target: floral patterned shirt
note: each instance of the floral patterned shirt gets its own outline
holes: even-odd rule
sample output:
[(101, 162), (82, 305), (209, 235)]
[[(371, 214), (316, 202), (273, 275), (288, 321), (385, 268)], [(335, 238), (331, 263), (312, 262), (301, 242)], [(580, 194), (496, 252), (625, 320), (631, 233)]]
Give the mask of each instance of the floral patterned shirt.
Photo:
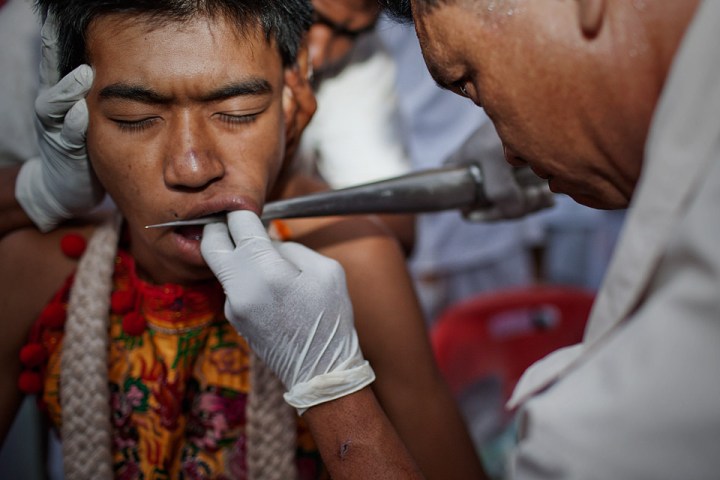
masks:
[[(114, 470), (117, 479), (242, 479), (247, 477), (245, 424), (245, 407), (250, 386), (248, 345), (223, 317), (224, 297), (221, 286), (216, 282), (190, 287), (169, 284), (160, 286), (147, 283), (136, 276), (134, 259), (125, 251), (119, 250), (116, 259), (110, 317), (109, 381), (111, 394)], [(28, 347), (45, 352), (41, 361), (24, 362), (26, 380), (34, 374), (40, 379), (35, 392), (55, 427), (60, 428), (62, 408), (59, 397), (60, 361), (64, 319), (72, 280), (72, 276), (41, 314), (33, 329)], [(297, 466), (301, 478), (328, 478), (305, 424), (298, 418)]]

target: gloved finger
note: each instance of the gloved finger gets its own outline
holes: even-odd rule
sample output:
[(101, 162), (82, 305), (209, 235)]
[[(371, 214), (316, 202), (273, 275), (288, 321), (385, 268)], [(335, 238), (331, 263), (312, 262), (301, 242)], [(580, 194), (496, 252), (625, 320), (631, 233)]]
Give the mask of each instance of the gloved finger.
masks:
[(63, 78), (55, 85), (40, 92), (35, 103), (35, 109), (38, 117), (44, 124), (61, 122), (67, 112), (71, 107), (75, 103), (86, 96), (92, 85), (94, 77), (94, 73), (92, 69), (89, 65), (84, 64), (79, 66)]
[[(229, 228), (224, 222), (205, 225), (201, 245), (201, 253), (204, 259), (225, 290), (228, 299), (226, 310), (228, 318), (238, 318), (259, 305), (271, 305), (273, 301), (272, 293), (266, 284), (261, 280), (269, 267), (256, 259), (256, 252), (252, 252), (248, 255), (239, 256)], [(236, 290), (242, 290), (241, 303), (232, 300), (238, 298)], [(272, 245), (268, 240), (266, 250), (275, 251)]]
[(235, 245), (226, 224), (218, 221), (218, 223), (209, 224), (204, 227), (201, 245), (201, 255), (213, 273), (223, 285), (227, 292), (242, 287), (249, 295), (245, 299), (253, 298), (255, 302), (259, 298), (267, 302), (267, 293), (259, 291), (248, 292), (248, 286), (255, 289), (255, 284), (252, 280), (255, 275), (256, 269), (252, 264), (248, 264), (244, 258), (237, 258), (232, 254), (235, 250)]
[(248, 210), (231, 211), (227, 216), (228, 227), (237, 251), (242, 252), (244, 260), (251, 266), (263, 268), (263, 276), (267, 278), (273, 277), (278, 278), (284, 275), (296, 275), (297, 271), (295, 267), (284, 260), (276, 249), (259, 217), (254, 213)]
[(214, 265), (210, 265), (211, 261), (216, 257), (213, 254), (218, 252), (229, 253), (233, 251), (235, 246), (231, 238), (226, 224), (219, 222), (209, 224), (204, 227), (201, 243), (201, 253), (206, 261), (212, 269)]
[(340, 263), (335, 260), (320, 254), (300, 244), (292, 242), (286, 242), (276, 246), (281, 256), (297, 268), (297, 275), (301, 274), (306, 278), (314, 279), (314, 282), (321, 282), (319, 285), (323, 292), (334, 292), (335, 295), (342, 296), (348, 296), (345, 272)]
[(265, 227), (257, 214), (249, 210), (238, 210), (227, 213), (227, 222), (228, 228), (236, 244), (239, 239), (245, 238), (260, 237), (270, 240)]
[(40, 84), (40, 91), (57, 83), (59, 76), (58, 65), (59, 61), (58, 54), (57, 30), (54, 15), (48, 14), (41, 29), (41, 59), (39, 76)]
[(306, 272), (311, 275), (316, 272), (322, 272), (327, 273), (334, 270), (344, 276), (342, 268), (338, 262), (328, 257), (322, 255), (301, 244), (293, 242), (278, 242), (276, 248), (281, 256), (287, 261), (293, 264), (301, 271)]
[(65, 117), (63, 124), (61, 135), (65, 140), (67, 145), (74, 148), (80, 148), (84, 146), (89, 119), (89, 115), (86, 100), (83, 98), (74, 104), (68, 112)]

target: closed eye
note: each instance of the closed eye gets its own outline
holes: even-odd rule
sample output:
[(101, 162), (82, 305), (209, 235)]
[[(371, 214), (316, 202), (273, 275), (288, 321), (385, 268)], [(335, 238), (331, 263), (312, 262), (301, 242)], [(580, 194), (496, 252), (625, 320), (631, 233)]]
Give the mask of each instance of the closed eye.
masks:
[(232, 115), (224, 113), (217, 114), (222, 121), (231, 124), (245, 124), (254, 122), (258, 118), (259, 113), (248, 114), (242, 115)]
[(159, 117), (151, 117), (138, 120), (129, 120), (111, 119), (121, 130), (131, 132), (137, 132), (142, 131), (148, 128), (154, 124), (159, 120)]

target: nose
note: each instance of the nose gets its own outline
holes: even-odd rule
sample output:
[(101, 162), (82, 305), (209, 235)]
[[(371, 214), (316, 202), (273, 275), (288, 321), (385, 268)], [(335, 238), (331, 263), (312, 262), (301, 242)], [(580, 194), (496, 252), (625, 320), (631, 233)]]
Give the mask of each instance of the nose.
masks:
[(503, 150), (505, 159), (507, 163), (514, 167), (522, 167), (527, 165), (527, 163), (524, 159), (520, 157), (509, 147), (503, 144)]
[(194, 119), (189, 114), (172, 122), (166, 146), (164, 164), (164, 179), (167, 186), (174, 189), (184, 190), (195, 190), (204, 188), (223, 177), (225, 173), (225, 166), (209, 131), (205, 127), (202, 119)]

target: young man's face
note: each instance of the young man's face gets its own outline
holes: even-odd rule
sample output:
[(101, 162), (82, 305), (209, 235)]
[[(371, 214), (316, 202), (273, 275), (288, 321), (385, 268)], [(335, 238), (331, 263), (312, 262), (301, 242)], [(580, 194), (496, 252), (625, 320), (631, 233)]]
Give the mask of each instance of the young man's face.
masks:
[(622, 33), (613, 32), (614, 25), (605, 25), (595, 39), (583, 38), (575, 2), (559, 2), (552, 0), (507, 0), (502, 2), (457, 0), (423, 13), (416, 13), (415, 23), (427, 65), (439, 83), (483, 106), (492, 119), (505, 146), (508, 161), (517, 166), (528, 164), (541, 176), (547, 178), (553, 191), (567, 193), (581, 203), (600, 208), (619, 208), (627, 205), (639, 174), (645, 138), (653, 104), (650, 100), (655, 93), (643, 83), (643, 42), (628, 46)]
[(185, 23), (171, 22), (153, 26), (135, 17), (109, 15), (94, 21), (88, 30), (88, 58), (95, 71), (95, 80), (87, 99), (90, 115), (87, 143), (89, 157), (100, 180), (126, 218), (131, 236), (131, 247), (142, 273), (155, 282), (191, 282), (212, 277), (200, 254), (201, 227), (170, 229), (144, 229), (145, 225), (196, 217), (229, 210), (246, 209), (259, 213), (281, 165), (284, 153), (284, 71), (277, 48), (266, 40), (261, 30), (249, 28), (240, 33), (226, 19), (197, 18)]

